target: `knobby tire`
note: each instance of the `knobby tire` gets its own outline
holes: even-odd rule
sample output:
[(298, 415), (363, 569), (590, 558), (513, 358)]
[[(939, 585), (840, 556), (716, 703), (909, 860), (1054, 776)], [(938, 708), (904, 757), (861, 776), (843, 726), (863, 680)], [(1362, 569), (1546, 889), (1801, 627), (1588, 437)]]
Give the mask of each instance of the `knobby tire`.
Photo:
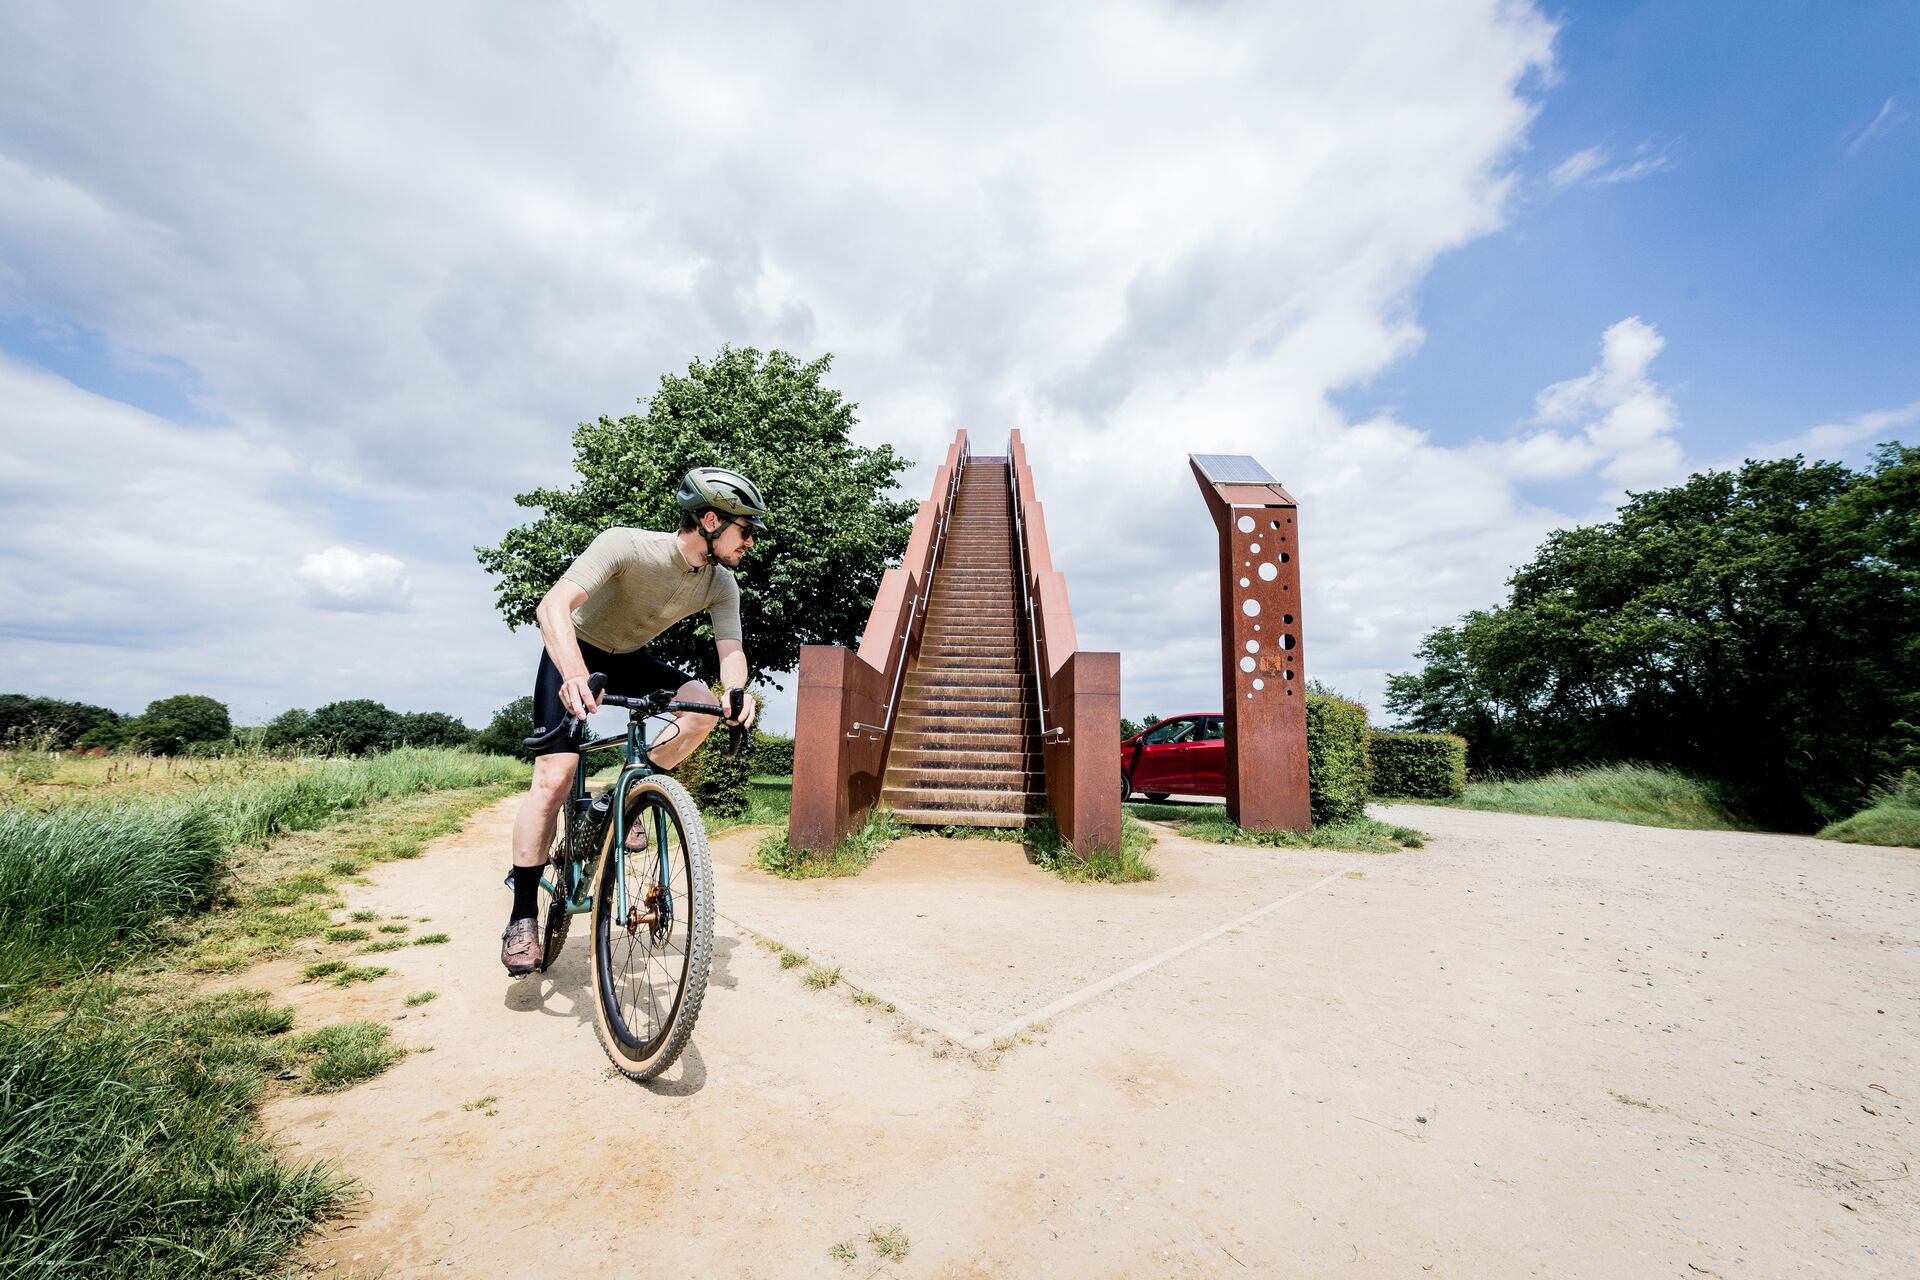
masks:
[[(594, 874), (591, 940), (596, 1034), (614, 1067), (633, 1080), (647, 1080), (668, 1069), (684, 1050), (703, 1002), (712, 954), (714, 891), (710, 856), (704, 825), (693, 799), (678, 781), (660, 774), (632, 782), (624, 802), (626, 823), (608, 823)], [(665, 900), (669, 906), (666, 928), (633, 927), (617, 917), (620, 902), (615, 883), (624, 866), (630, 904), (644, 904), (646, 886), (659, 880), (662, 847), (668, 850)], [(643, 853), (624, 852), (625, 825), (646, 822), (650, 847)]]

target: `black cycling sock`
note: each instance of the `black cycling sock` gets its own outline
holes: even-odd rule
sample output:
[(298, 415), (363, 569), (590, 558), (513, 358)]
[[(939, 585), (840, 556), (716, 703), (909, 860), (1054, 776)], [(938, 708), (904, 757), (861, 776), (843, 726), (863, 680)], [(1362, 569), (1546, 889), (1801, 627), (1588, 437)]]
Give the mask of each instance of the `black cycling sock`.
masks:
[(540, 866), (525, 867), (517, 865), (511, 868), (510, 879), (514, 894), (513, 907), (510, 916), (510, 923), (522, 919), (536, 918), (538, 913), (538, 893), (541, 879), (545, 869)]

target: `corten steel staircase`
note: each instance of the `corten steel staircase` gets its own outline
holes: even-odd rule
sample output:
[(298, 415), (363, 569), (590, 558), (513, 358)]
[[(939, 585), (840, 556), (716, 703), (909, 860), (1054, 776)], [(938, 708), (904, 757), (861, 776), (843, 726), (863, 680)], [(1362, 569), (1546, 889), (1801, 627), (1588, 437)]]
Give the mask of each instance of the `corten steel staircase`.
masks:
[(1065, 840), (1082, 853), (1118, 847), (1120, 839), (1119, 655), (1080, 651), (1063, 576), (1052, 564), (1044, 517), (1019, 431), (1010, 434), (1006, 458), (973, 458), (965, 430), (957, 433), (917, 513), (902, 563), (884, 573), (857, 652), (834, 644), (801, 647), (790, 840), (796, 848), (824, 852), (859, 827), (877, 803), (913, 824), (1020, 827), (1049, 812)]
[(1044, 772), (1036, 738), (1035, 703), (1027, 662), (1006, 458), (973, 458), (965, 462), (939, 560), (932, 578), (916, 667), (905, 680), (881, 795), (900, 820), (912, 824), (1020, 827), (1045, 810)]

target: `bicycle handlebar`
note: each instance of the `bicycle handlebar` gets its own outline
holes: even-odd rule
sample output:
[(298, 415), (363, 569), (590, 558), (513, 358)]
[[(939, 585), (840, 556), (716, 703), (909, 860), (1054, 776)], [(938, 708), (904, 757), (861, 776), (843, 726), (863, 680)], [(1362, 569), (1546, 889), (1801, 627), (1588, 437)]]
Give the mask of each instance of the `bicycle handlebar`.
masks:
[[(720, 717), (728, 714), (727, 709), (717, 704), (672, 699), (673, 690), (662, 689), (641, 697), (607, 694), (600, 697), (600, 704), (624, 708), (644, 716), (683, 711)], [(530, 750), (539, 750), (565, 737), (576, 738), (581, 737), (586, 725), (585, 719), (566, 715), (559, 724), (550, 728), (536, 726), (534, 735), (523, 739), (523, 745)], [(735, 755), (746, 738), (745, 730), (737, 725), (732, 725), (727, 755)], [(745, 690), (731, 690), (731, 715), (736, 717), (743, 711)], [(589, 688), (598, 696), (605, 687), (608, 678), (604, 673), (593, 673), (589, 679)]]

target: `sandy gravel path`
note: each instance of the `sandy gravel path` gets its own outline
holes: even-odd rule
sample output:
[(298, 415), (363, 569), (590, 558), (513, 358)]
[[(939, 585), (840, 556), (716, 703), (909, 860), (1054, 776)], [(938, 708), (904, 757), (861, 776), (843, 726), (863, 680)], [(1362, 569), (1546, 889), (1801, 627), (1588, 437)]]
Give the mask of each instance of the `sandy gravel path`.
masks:
[[(607, 1071), (583, 1004), (584, 945), (541, 980), (507, 981), (496, 964), (510, 799), (412, 862), (384, 864), (348, 893), (350, 907), (428, 915), (454, 942), (382, 956), (398, 972), (355, 991), (294, 987), (290, 965), (254, 977), (292, 990), (307, 1020), (346, 1014), (392, 1018), (400, 1040), (425, 1052), (347, 1094), (279, 1100), (266, 1119), (293, 1151), (337, 1159), (370, 1189), (364, 1210), (313, 1248), (314, 1261), (404, 1276), (866, 1276), (1915, 1276), (1920, 1266), (1920, 856), (1785, 837), (1696, 833), (1414, 807), (1388, 814), (1434, 835), (1427, 850), (1387, 856), (1253, 853), (1162, 837), (1151, 886), (1065, 886), (1025, 866), (1015, 845), (918, 839), (896, 845), (857, 881), (788, 885), (745, 869), (753, 832), (715, 842), (721, 912), (714, 979), (691, 1052), (650, 1090)], [(889, 1015), (782, 971), (755, 933), (805, 951), (917, 1016)], [(1030, 1043), (969, 1054), (923, 1023), (972, 1039), (1074, 998)], [(879, 1260), (866, 1232), (894, 1225), (912, 1242), (904, 1262)], [(441, 998), (408, 1014), (402, 997), (428, 987)], [(850, 1267), (827, 1250), (857, 1240)]]

